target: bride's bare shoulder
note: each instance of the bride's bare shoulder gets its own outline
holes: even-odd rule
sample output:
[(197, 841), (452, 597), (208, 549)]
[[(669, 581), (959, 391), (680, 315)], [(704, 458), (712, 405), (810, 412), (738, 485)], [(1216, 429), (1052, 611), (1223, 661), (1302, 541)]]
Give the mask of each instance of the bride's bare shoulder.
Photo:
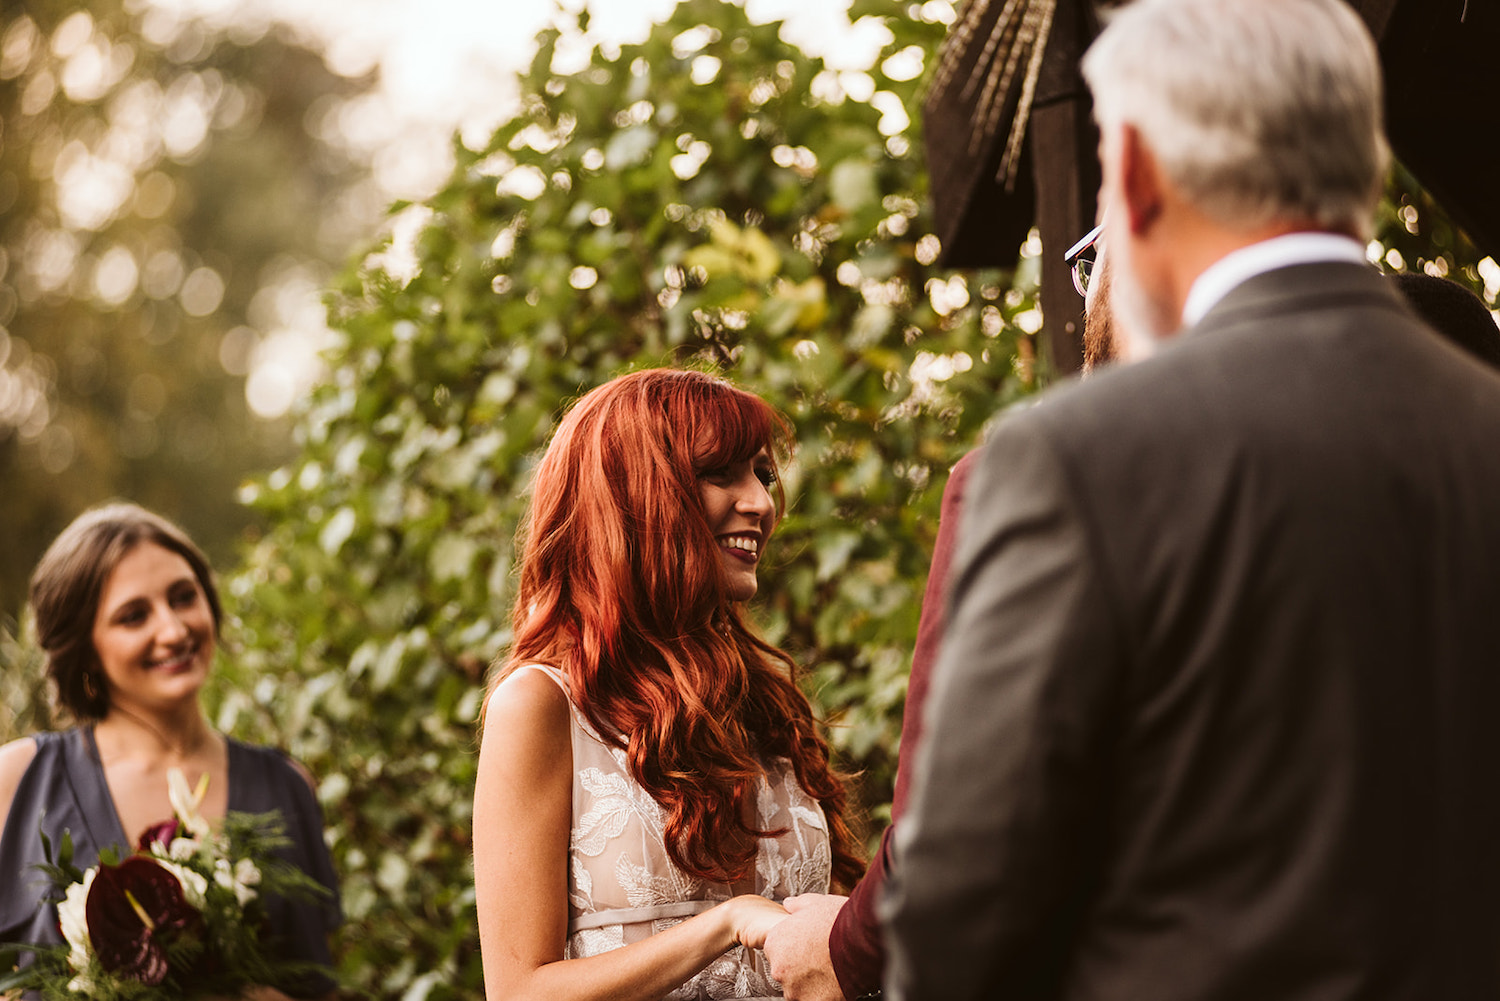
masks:
[(550, 743), (566, 737), (569, 726), (569, 702), (560, 680), (543, 668), (521, 668), (506, 676), (489, 696), (484, 719), (484, 733), (486, 743), (494, 732), (504, 733), (507, 740), (528, 737)]

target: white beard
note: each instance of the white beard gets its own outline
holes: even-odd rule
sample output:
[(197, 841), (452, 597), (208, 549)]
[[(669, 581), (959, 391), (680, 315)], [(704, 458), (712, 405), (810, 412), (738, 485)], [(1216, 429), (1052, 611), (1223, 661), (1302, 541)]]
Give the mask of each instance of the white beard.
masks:
[(1138, 277), (1129, 241), (1125, 240), (1110, 246), (1110, 263), (1112, 278), (1109, 293), (1116, 344), (1122, 361), (1139, 361), (1151, 356), (1163, 342), (1176, 331), (1179, 322), (1169, 315), (1169, 307), (1153, 298)]

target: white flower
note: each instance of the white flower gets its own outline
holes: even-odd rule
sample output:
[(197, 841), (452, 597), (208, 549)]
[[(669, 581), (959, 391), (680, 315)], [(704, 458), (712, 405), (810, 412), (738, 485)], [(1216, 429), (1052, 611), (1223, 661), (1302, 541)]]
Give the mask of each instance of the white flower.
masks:
[(235, 865), (235, 875), (236, 881), (245, 886), (258, 886), (261, 881), (261, 872), (251, 859), (245, 858), (239, 860)]
[(222, 887), (233, 891), (239, 904), (243, 907), (257, 896), (257, 891), (252, 888), (260, 884), (262, 874), (250, 859), (241, 859), (232, 865), (228, 860), (220, 858), (215, 863), (215, 881)]
[(63, 901), (57, 905), (62, 933), (70, 948), (69, 962), (73, 969), (81, 972), (87, 969), (91, 952), (86, 917), (86, 903), (89, 889), (98, 871), (97, 866), (85, 872), (83, 881), (69, 886)]
[(180, 862), (184, 862), (194, 857), (200, 850), (202, 846), (201, 842), (192, 838), (179, 837), (173, 840), (164, 854), (167, 858)]
[(157, 859), (158, 864), (172, 874), (182, 886), (184, 897), (188, 904), (201, 912), (206, 904), (207, 880), (199, 873), (185, 866), (163, 859)]
[(168, 789), (169, 799), (178, 818), (186, 829), (196, 838), (208, 838), (210, 831), (209, 825), (198, 810), (208, 789), (209, 775), (206, 771), (200, 780), (197, 790), (190, 789), (184, 774), (179, 768), (170, 768), (168, 772)]

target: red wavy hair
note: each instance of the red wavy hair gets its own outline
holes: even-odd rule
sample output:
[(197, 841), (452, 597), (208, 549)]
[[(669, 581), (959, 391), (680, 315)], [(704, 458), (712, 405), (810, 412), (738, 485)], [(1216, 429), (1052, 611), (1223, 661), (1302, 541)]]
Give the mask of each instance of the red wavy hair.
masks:
[[(835, 883), (850, 888), (865, 868), (846, 817), (845, 784), (833, 768), (790, 656), (755, 636), (728, 595), (716, 542), (703, 514), (697, 484), (698, 472), (750, 459), (764, 447), (775, 461), (788, 455), (792, 439), (789, 425), (763, 399), (699, 372), (658, 369), (623, 375), (585, 395), (563, 419), (534, 475), (532, 501), (522, 535), (520, 587), (513, 615), (514, 642), (499, 678), (528, 663), (560, 667), (568, 679), (573, 700), (603, 738), (625, 751), (633, 778), (664, 808), (667, 852), (679, 869), (701, 878), (728, 883), (750, 875), (757, 838), (779, 834), (750, 826), (763, 759), (788, 758), (800, 785), (821, 803), (829, 822)], [(779, 482), (773, 489), (778, 520), (785, 506)]]

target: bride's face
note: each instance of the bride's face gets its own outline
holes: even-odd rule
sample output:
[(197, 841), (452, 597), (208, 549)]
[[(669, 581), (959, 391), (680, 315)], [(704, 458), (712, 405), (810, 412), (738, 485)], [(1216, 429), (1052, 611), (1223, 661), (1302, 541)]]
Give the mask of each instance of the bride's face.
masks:
[(713, 534), (728, 585), (731, 601), (746, 601), (755, 595), (758, 585), (756, 572), (762, 551), (775, 525), (775, 506), (769, 490), (775, 479), (774, 466), (767, 451), (763, 448), (751, 458), (719, 467), (700, 470), (697, 476), (699, 494), (706, 520)]

